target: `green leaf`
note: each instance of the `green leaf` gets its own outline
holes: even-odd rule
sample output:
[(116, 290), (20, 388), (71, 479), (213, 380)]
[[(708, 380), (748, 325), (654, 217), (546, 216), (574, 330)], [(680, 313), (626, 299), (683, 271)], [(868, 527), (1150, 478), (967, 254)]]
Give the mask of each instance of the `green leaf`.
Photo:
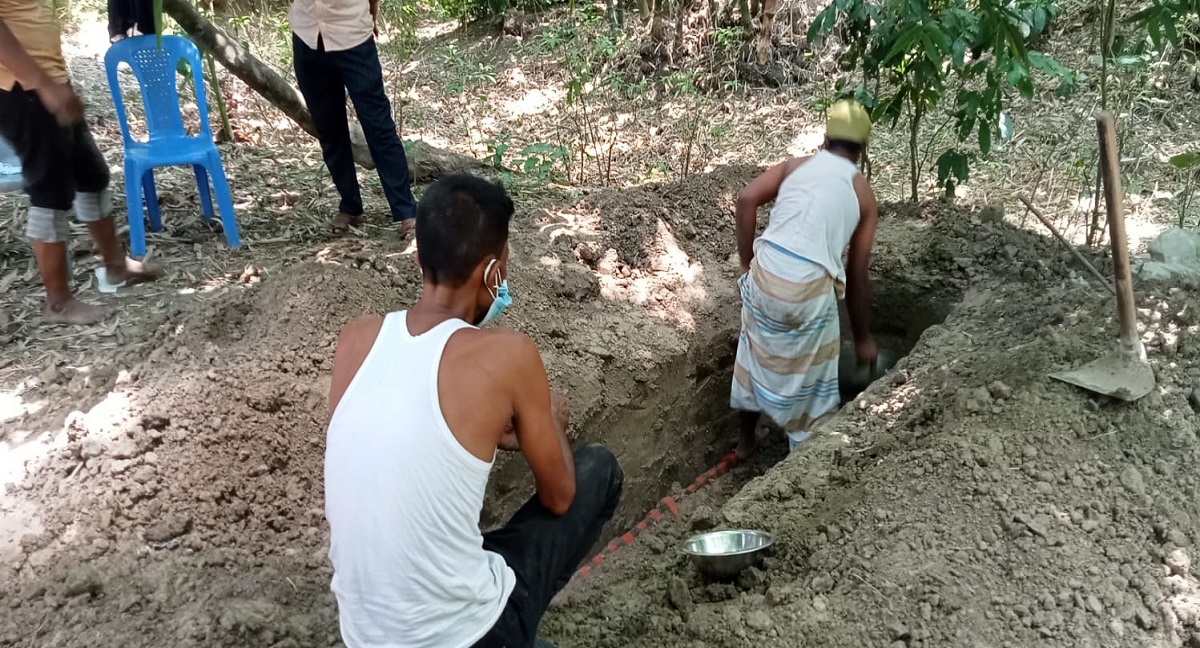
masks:
[(811, 43), (831, 33), (837, 22), (838, 15), (838, 11), (835, 4), (831, 4), (821, 11), (810, 26), (806, 36), (807, 40)]
[(990, 153), (992, 144), (992, 134), (990, 125), (984, 122), (979, 122), (978, 139), (981, 153), (986, 156)]
[(951, 48), (951, 52), (954, 65), (957, 70), (962, 70), (965, 64), (965, 56), (967, 48), (967, 44), (966, 41), (960, 38), (954, 42)]
[(1028, 100), (1033, 98), (1035, 91), (1035, 89), (1031, 78), (1026, 73), (1020, 80), (1017, 85), (1018, 90), (1023, 98)]
[(947, 197), (953, 197), (955, 187), (969, 179), (969, 161), (967, 157), (953, 148), (944, 152), (937, 160), (938, 174), (938, 184), (946, 188)]
[(893, 65), (896, 61), (896, 59), (908, 53), (914, 43), (921, 35), (922, 30), (921, 26), (917, 25), (905, 29), (899, 36), (886, 55), (882, 59), (882, 65)]
[(1078, 87), (1078, 78), (1076, 74), (1071, 74), (1062, 78), (1054, 93), (1057, 98), (1062, 99), (1068, 98), (1074, 94)]
[(1172, 156), (1169, 161), (1172, 166), (1179, 170), (1185, 171), (1200, 167), (1200, 151), (1196, 151)]
[(1140, 67), (1144, 63), (1144, 59), (1142, 56), (1134, 55), (1124, 55), (1117, 58), (1116, 62), (1120, 65), (1130, 67)]

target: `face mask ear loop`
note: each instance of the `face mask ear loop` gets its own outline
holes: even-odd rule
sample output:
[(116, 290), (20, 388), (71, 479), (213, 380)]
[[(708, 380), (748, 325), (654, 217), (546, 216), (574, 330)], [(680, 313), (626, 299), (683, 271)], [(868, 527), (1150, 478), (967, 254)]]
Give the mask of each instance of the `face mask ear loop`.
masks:
[[(494, 286), (487, 281), (488, 277), (493, 267), (497, 265), (498, 261), (497, 259), (493, 259), (489, 264), (485, 270), (485, 274), (483, 278), (485, 288), (487, 288), (490, 296), (494, 299), (498, 299), (500, 282), (499, 278)], [(499, 274), (499, 270), (497, 267), (497, 271)]]

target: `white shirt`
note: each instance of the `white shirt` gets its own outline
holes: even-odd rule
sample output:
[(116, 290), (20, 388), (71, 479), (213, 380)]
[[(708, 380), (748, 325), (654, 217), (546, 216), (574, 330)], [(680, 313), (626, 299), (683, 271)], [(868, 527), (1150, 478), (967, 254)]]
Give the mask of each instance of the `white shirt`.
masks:
[(319, 36), (326, 51), (344, 51), (360, 45), (373, 36), (374, 22), (370, 12), (369, 0), (294, 0), (289, 15), (289, 19), (293, 32), (311, 49), (317, 50)]
[(821, 267), (833, 278), (844, 285), (846, 278), (843, 255), (860, 219), (860, 206), (853, 182), (859, 171), (855, 164), (844, 158), (822, 150), (798, 167), (781, 184), (766, 228), (754, 246), (756, 257), (763, 268), (781, 277), (793, 280), (788, 273), (793, 271), (806, 272), (795, 262), (808, 261)]
[(461, 320), (449, 320), (416, 337), (408, 332), (405, 311), (388, 314), (371, 349), (341, 399), (329, 424), (325, 461), (325, 508), (331, 531), (330, 559), (335, 569), (331, 587), (337, 598), (341, 633), (347, 648), (469, 648), (492, 628), (501, 615), (517, 580), (502, 556), (484, 549), (479, 520), (492, 463), (477, 458), (459, 443), (444, 420), (438, 394), (439, 367), (445, 345), (455, 332), (472, 327)]

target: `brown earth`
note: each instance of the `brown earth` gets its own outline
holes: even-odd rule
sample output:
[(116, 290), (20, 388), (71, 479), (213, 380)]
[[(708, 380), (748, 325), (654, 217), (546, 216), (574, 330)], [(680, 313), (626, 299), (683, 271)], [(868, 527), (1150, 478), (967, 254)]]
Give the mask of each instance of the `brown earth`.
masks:
[[(646, 541), (570, 588), (566, 602), (548, 617), (544, 633), (564, 646), (691, 645), (909, 645), (1170, 645), (1186, 640), (1197, 621), (1195, 580), (1169, 574), (1196, 540), (1196, 440), (1188, 396), (1200, 370), (1192, 299), (1180, 293), (1141, 300), (1161, 392), (1129, 407), (1101, 401), (1045, 379), (1045, 371), (1098, 356), (1115, 342), (1111, 299), (1081, 286), (1061, 249), (1031, 234), (932, 204), (886, 210), (874, 264), (879, 330), (917, 345), (892, 374), (849, 405), (803, 453), (790, 457), (723, 503), (757, 468), (742, 468), (702, 499), (682, 507), (689, 520), (655, 528)], [(326, 389), (336, 330), (351, 316), (403, 308), (417, 295), (418, 279), (409, 251), (392, 239), (336, 245), (223, 290), (210, 300), (165, 313), (130, 361), (84, 373), (65, 366), (38, 378), (48, 408), (4, 425), (5, 437), (30, 450), (25, 476), (0, 499), (7, 523), (0, 525), (0, 646), (189, 645), (306, 646), (338, 643), (320, 488)], [(510, 278), (516, 302), (504, 322), (537, 339), (553, 381), (573, 402), (576, 441), (602, 440), (616, 451), (626, 471), (626, 497), (610, 530), (614, 536), (729, 450), (734, 439), (726, 399), (738, 320), (730, 213), (734, 194), (756, 170), (737, 166), (672, 185), (593, 192), (578, 203), (517, 215)], [(687, 531), (710, 523), (760, 526), (779, 534), (779, 546), (763, 569), (734, 586), (705, 585), (672, 547)], [(531, 480), (518, 457), (501, 455), (482, 523), (494, 525), (531, 493)]]

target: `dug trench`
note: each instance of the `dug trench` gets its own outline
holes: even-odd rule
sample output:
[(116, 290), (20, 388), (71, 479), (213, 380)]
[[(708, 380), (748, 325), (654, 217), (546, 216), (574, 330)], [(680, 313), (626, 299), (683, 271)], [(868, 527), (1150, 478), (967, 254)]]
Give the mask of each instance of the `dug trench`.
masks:
[[(321, 250), (299, 263), (264, 269), (261, 284), (223, 288), (197, 304), (166, 313), (146, 337), (131, 340), (128, 364), (96, 371), (108, 380), (71, 379), (69, 391), (60, 386), (46, 410), (14, 423), (19, 433), (47, 430), (44, 458), (27, 463), (27, 475), (4, 494), (5, 510), (34, 507), (38, 526), (15, 540), (0, 569), (0, 645), (23, 645), (39, 633), (56, 645), (300, 646), (337, 643), (336, 607), (331, 597), (321, 481), (328, 378), (338, 326), (361, 313), (381, 313), (413, 303), (420, 279), (402, 241), (350, 241)], [(601, 441), (615, 450), (626, 472), (626, 495), (606, 537), (629, 529), (661, 496), (673, 493), (727, 453), (736, 437), (727, 403), (738, 316), (731, 217), (734, 194), (758, 170), (735, 166), (669, 185), (591, 193), (578, 202), (519, 213), (514, 222), (510, 279), (516, 301), (505, 323), (537, 340), (554, 387), (569, 396), (574, 412), (571, 442)], [(918, 209), (886, 207), (873, 262), (876, 328), (902, 351), (917, 343), (889, 377), (846, 405), (829, 432), (847, 435), (854, 418), (924, 388), (912, 409), (892, 405), (904, 420), (926, 421), (946, 407), (928, 377), (968, 359), (958, 332), (993, 341), (995, 330), (963, 329), (995, 315), (968, 298), (968, 314), (950, 308), (961, 297), (1009, 280), (1009, 335), (1032, 336), (1083, 297), (1063, 297), (1057, 286), (1072, 274), (1065, 254), (1039, 237), (935, 203)], [(634, 564), (547, 621), (567, 646), (643, 645), (639, 634), (657, 629), (662, 646), (694, 641), (666, 602), (665, 587), (680, 566), (670, 550)], [(783, 474), (794, 484), (814, 459), (792, 457), (767, 470), (781, 455), (781, 438), (731, 482), (746, 489), (714, 489), (715, 522), (774, 526), (783, 539), (775, 578), (799, 573), (823, 514), (793, 520), (752, 503)], [(482, 524), (500, 522), (533, 491), (527, 468), (518, 456), (501, 454), (493, 475)], [(1036, 363), (1001, 363), (987, 378), (1028, 385), (1052, 362), (1071, 361), (1092, 347), (1072, 342), (1042, 350)], [(850, 480), (833, 484), (824, 502), (841, 502), (840, 512), (863, 496)], [(901, 455), (906, 445), (893, 442), (850, 457), (850, 465)], [(1038, 313), (1051, 300), (1050, 314), (1019, 322), (1014, 313)], [(1102, 320), (1075, 314), (1074, 326), (1098, 326)], [(980, 379), (952, 376), (974, 389)], [(813, 457), (828, 455), (819, 443)]]
[[(665, 498), (681, 495), (684, 487), (729, 454), (737, 437), (736, 413), (730, 410), (729, 397), (739, 329), (728, 322), (738, 322), (741, 302), (729, 296), (715, 311), (724, 326), (700, 328), (686, 351), (664, 360), (650, 375), (615, 371), (604, 376), (611, 404), (578, 426), (578, 441), (605, 443), (620, 459), (625, 475), (622, 501), (596, 548), (629, 531)], [(957, 297), (949, 291), (933, 294), (909, 288), (901, 276), (873, 282), (872, 327), (882, 355), (898, 361), (912, 349), (923, 331), (947, 318)], [(500, 455), (484, 510), (483, 527), (497, 526), (527, 498), (532, 486), (526, 464), (514, 455)], [(787, 452), (785, 438), (777, 431), (766, 439), (759, 455), (736, 475), (740, 483), (764, 473)], [(854, 354), (844, 301), (840, 318), (844, 357)], [(843, 403), (851, 400), (867, 386), (843, 383), (841, 393)]]

